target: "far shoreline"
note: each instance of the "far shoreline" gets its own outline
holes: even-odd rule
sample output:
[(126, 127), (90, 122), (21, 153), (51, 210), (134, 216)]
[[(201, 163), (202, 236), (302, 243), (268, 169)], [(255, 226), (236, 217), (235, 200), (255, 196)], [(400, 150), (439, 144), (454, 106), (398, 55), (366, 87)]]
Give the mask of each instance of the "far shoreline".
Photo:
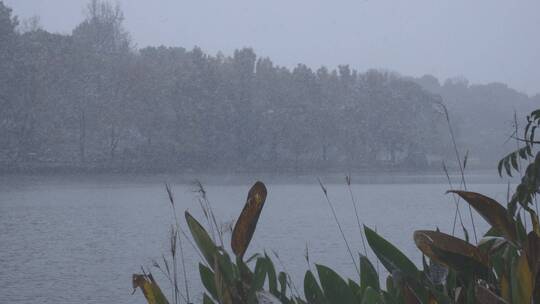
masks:
[[(129, 183), (142, 184), (152, 183), (163, 184), (167, 183), (188, 185), (197, 180), (204, 185), (248, 185), (257, 180), (270, 184), (318, 184), (318, 178), (326, 184), (345, 185), (345, 176), (351, 176), (351, 184), (449, 184), (445, 172), (441, 169), (426, 171), (413, 170), (375, 171), (335, 172), (305, 172), (297, 174), (284, 173), (254, 172), (121, 172), (113, 172), (101, 171), (97, 172), (81, 171), (58, 172), (52, 171), (17, 172), (0, 172), (0, 182), (5, 185), (15, 182), (20, 183), (48, 182), (61, 183), (86, 182), (104, 184)], [(465, 172), (465, 179), (468, 184), (500, 184), (515, 183), (518, 179), (501, 178), (495, 169), (478, 169)], [(449, 172), (451, 180), (454, 186), (459, 188), (461, 179), (459, 171), (453, 170)]]

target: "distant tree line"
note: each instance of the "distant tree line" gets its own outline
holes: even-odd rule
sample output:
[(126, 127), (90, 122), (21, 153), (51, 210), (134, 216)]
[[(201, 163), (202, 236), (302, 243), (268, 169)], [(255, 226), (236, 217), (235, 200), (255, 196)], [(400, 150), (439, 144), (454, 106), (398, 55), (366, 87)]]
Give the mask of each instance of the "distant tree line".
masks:
[(189, 50), (179, 47), (149, 47), (136, 50), (122, 25), (123, 17), (121, 10), (107, 2), (93, 0), (88, 4), (86, 18), (68, 35), (49, 33), (33, 23), (22, 28), (10, 9), (0, 1), (0, 162), (3, 168), (61, 167), (72, 168), (97, 168), (127, 170), (191, 170), (202, 172), (257, 170), (288, 172), (310, 170), (351, 169), (410, 166), (426, 167), (428, 157), (444, 157), (449, 145), (444, 117), (439, 106), (441, 92), (431, 92), (422, 86), (422, 79), (410, 79), (391, 73), (373, 70), (360, 73), (343, 64), (333, 71), (324, 67), (313, 70), (302, 63), (291, 69), (275, 65), (269, 58), (260, 58), (249, 48), (239, 49), (230, 56), (205, 54), (199, 47)]
[(518, 143), (515, 139), (514, 132), (518, 131), (518, 138), (523, 136), (520, 131), (526, 123), (522, 118), (540, 106), (540, 94), (531, 96), (513, 89), (502, 83), (476, 84), (471, 84), (463, 77), (452, 78), (440, 83), (435, 77), (428, 75), (419, 78), (409, 78), (417, 83), (430, 92), (441, 96), (452, 115), (452, 122), (457, 134), (458, 146), (464, 151), (469, 150), (469, 156), (473, 163), (488, 168), (492, 168), (497, 165), (499, 159), (523, 143)]

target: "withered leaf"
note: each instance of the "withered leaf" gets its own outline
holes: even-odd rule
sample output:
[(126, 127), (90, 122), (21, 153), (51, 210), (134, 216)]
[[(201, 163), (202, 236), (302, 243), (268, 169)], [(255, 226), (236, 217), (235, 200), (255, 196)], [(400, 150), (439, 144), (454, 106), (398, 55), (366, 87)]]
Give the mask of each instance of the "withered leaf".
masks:
[(132, 278), (133, 288), (135, 293), (136, 288), (140, 288), (142, 291), (146, 299), (149, 304), (167, 304), (169, 303), (151, 274), (133, 274)]
[(510, 217), (506, 209), (499, 203), (493, 199), (478, 193), (465, 191), (451, 190), (447, 192), (458, 194), (461, 197), (475, 209), (490, 225), (504, 235), (507, 240), (515, 244), (518, 243), (514, 220)]
[(487, 255), (474, 246), (460, 239), (441, 232), (435, 231), (420, 230), (414, 232), (414, 240), (418, 248), (427, 256), (432, 260), (459, 271), (472, 271), (483, 275), (487, 274), (489, 266), (489, 261)]
[(253, 185), (249, 191), (245, 205), (234, 227), (231, 242), (232, 249), (236, 256), (241, 258), (243, 257), (252, 238), (267, 195), (267, 190), (265, 186), (262, 182), (258, 181)]

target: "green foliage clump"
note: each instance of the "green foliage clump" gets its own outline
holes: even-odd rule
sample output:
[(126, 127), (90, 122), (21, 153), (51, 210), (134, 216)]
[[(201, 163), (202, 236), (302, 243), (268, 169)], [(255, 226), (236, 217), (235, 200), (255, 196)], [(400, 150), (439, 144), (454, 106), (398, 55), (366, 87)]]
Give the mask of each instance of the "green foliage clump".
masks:
[[(414, 240), (423, 257), (420, 269), (396, 247), (375, 231), (365, 226), (363, 230), (369, 246), (388, 273), (385, 278), (377, 271), (370, 260), (364, 255), (359, 254), (360, 276), (359, 281), (344, 278), (327, 266), (315, 264), (315, 271), (309, 270), (304, 274), (303, 295), (298, 294), (285, 271), (276, 273), (274, 264), (267, 254), (254, 256), (244, 261), (243, 254), (248, 246), (266, 197), (266, 189), (260, 181), (250, 190), (246, 204), (236, 224), (232, 237), (232, 244), (241, 244), (241, 248), (236, 247), (236, 259), (232, 259), (223, 247), (217, 245), (199, 222), (186, 212), (186, 220), (194, 240), (204, 259), (199, 265), (201, 279), (206, 289), (203, 303), (267, 303), (360, 304), (383, 303), (387, 304), (432, 303), (540, 303), (540, 228), (538, 216), (532, 207), (539, 191), (540, 169), (540, 152), (533, 158), (533, 149), (538, 142), (535, 137), (535, 131), (540, 125), (540, 109), (529, 115), (524, 140), (525, 146), (502, 159), (498, 171), (504, 168), (509, 175), (512, 170), (520, 170), (516, 159), (531, 160), (515, 193), (506, 208), (492, 198), (474, 192), (455, 190), (448, 191), (460, 196), (487, 221), (491, 228), (477, 244), (438, 231), (422, 230), (414, 231)], [(532, 224), (530, 231), (525, 228), (523, 215), (530, 217)], [(254, 261), (255, 265), (252, 271), (248, 265)]]

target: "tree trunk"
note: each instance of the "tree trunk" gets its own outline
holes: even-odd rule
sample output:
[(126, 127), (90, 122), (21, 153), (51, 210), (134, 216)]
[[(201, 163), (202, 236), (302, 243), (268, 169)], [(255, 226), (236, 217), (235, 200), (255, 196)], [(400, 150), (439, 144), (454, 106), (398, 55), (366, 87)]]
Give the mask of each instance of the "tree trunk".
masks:
[(299, 153), (297, 152), (295, 152), (295, 162), (294, 160), (295, 175), (298, 176), (299, 174), (299, 163), (298, 165), (299, 157)]
[(79, 114), (79, 126), (80, 130), (79, 135), (79, 156), (81, 164), (85, 164), (85, 155), (86, 135), (86, 121), (85, 112), (83, 109)]
[(119, 140), (117, 132), (114, 124), (111, 125), (110, 142), (110, 163), (112, 164), (113, 160), (114, 161), (116, 149), (118, 145)]

